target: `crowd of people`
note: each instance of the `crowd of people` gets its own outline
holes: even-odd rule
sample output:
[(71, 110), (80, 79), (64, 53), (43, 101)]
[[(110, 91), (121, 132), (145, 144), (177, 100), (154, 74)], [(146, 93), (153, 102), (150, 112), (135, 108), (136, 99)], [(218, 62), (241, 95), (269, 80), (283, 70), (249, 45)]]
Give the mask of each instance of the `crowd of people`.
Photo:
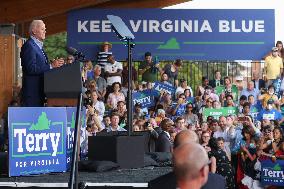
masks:
[[(84, 104), (87, 110), (87, 125), (86, 130), (87, 136), (94, 136), (101, 132), (126, 131), (130, 129), (135, 132), (148, 131), (151, 135), (151, 142), (149, 150), (153, 152), (172, 152), (175, 136), (183, 130), (190, 130), (197, 134), (199, 143), (205, 150), (210, 160), (209, 171), (223, 176), (226, 180), (226, 187), (230, 189), (239, 188), (259, 188), (260, 171), (259, 164), (260, 160), (269, 159), (273, 161), (284, 159), (284, 143), (282, 127), (284, 108), (284, 85), (283, 62), (284, 54), (282, 42), (278, 41), (275, 47), (264, 57), (265, 61), (263, 73), (258, 70), (253, 71), (252, 79), (244, 87), (236, 78), (236, 82), (232, 82), (230, 77), (222, 77), (221, 72), (216, 70), (213, 80), (203, 75), (201, 85), (194, 89), (188, 85), (187, 80), (178, 76), (183, 64), (182, 60), (178, 59), (162, 67), (158, 60), (152, 57), (151, 52), (146, 52), (144, 59), (137, 70), (133, 68), (133, 74), (132, 83), (128, 83), (128, 67), (115, 59), (115, 55), (111, 53), (112, 45), (108, 42), (104, 42), (95, 62), (89, 61), (84, 62), (82, 74), (85, 89), (84, 94)], [(157, 80), (176, 89), (174, 94), (161, 90), (155, 100), (155, 106), (143, 108), (142, 104), (136, 103), (133, 109), (133, 123), (128, 124), (126, 104), (128, 84), (134, 92), (141, 92), (145, 90), (153, 90), (153, 84)], [(219, 110), (225, 108), (235, 108), (237, 110), (228, 114), (206, 115), (205, 111)], [(51, 67), (60, 67), (60, 61), (55, 60)], [(74, 57), (68, 56), (69, 63), (74, 62)], [(46, 62), (47, 57), (42, 56), (42, 61)], [(28, 100), (23, 104), (30, 104)], [(36, 29), (30, 32), (38, 32)], [(44, 69), (52, 69), (48, 67)]]

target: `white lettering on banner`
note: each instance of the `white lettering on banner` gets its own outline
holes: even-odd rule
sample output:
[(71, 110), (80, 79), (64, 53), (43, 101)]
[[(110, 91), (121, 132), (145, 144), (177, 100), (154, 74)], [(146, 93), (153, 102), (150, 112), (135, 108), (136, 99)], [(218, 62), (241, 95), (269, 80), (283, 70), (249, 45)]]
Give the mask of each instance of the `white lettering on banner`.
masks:
[(82, 32), (83, 29), (84, 32), (88, 32), (88, 29), (86, 27), (86, 23), (87, 25), (88, 21), (84, 21), (82, 24), (82, 21), (79, 20), (78, 23), (78, 32)]
[[(18, 138), (18, 145), (17, 152), (23, 152), (23, 136), (26, 136), (25, 141), (25, 145), (26, 149), (28, 152), (39, 151), (45, 151), (47, 150), (46, 141), (49, 140), (51, 141), (52, 147), (53, 153), (52, 151), (52, 156), (56, 156), (57, 150), (58, 150), (60, 135), (60, 133), (50, 133), (32, 134), (33, 133), (26, 134), (26, 129), (14, 129), (14, 137)], [(42, 147), (40, 147), (40, 143), (42, 140)]]
[(166, 90), (168, 89), (161, 87), (158, 83), (157, 85), (154, 89), (160, 92), (163, 91), (168, 92), (166, 93), (171, 94), (173, 93), (169, 90)]
[(263, 168), (264, 174), (265, 177), (269, 177), (267, 176), (271, 177), (280, 178), (284, 179), (284, 172), (282, 171), (278, 171), (272, 170), (265, 168)]
[(67, 127), (67, 148), (69, 149), (73, 148), (74, 134), (74, 129), (72, 132), (70, 127)]
[(247, 20), (242, 20), (239, 28), (238, 29), (237, 24), (235, 20), (227, 21), (229, 20), (219, 20), (219, 32), (232, 32), (234, 33), (243, 32), (247, 33), (252, 32), (265, 32), (264, 25), (264, 20), (254, 20), (245, 21)]
[(150, 103), (151, 102), (151, 98), (152, 97), (148, 96), (147, 97), (139, 99), (134, 99), (133, 102), (134, 104), (138, 103), (141, 104), (146, 103)]

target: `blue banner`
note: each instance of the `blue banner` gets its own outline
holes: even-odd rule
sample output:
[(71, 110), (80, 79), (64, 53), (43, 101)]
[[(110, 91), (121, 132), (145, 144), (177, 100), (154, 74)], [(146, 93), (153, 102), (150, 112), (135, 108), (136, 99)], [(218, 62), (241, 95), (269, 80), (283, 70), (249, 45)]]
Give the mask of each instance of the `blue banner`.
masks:
[(154, 98), (156, 95), (156, 91), (152, 90), (143, 90), (145, 91), (138, 92), (134, 92), (132, 96), (133, 98), (133, 104), (135, 107), (135, 104), (139, 103), (141, 106), (141, 108), (145, 108), (148, 107), (146, 108), (153, 107), (155, 104), (155, 98)]
[(173, 60), (178, 58), (188, 60), (260, 60), (274, 46), (275, 36), (275, 21), (274, 10), (270, 9), (235, 9), (225, 10), (219, 9), (215, 10), (211, 9), (192, 10), (188, 9), (179, 10), (171, 9), (83, 9), (71, 11), (68, 15), (67, 34), (67, 40), (68, 46), (71, 46), (84, 53), (88, 59), (94, 60), (102, 42), (107, 41), (113, 45), (111, 50), (118, 60), (126, 60), (127, 56), (127, 49), (112, 30), (111, 25), (106, 16), (113, 15), (121, 17), (135, 37), (135, 45), (133, 56), (134, 60), (142, 60), (145, 52), (150, 51), (154, 56), (158, 56), (160, 60)]
[(176, 90), (176, 89), (175, 87), (171, 85), (165, 84), (161, 82), (156, 81), (154, 84), (153, 89), (158, 91), (161, 92), (163, 90), (168, 93), (172, 95), (174, 95)]
[[(71, 158), (73, 149), (74, 133), (75, 126), (76, 108), (72, 107), (64, 108), (66, 107), (39, 107), (35, 108), (19, 107), (11, 107), (8, 111), (9, 141), (9, 175), (12, 176), (29, 175), (56, 172), (65, 172), (70, 168)], [(81, 133), (83, 133), (85, 129), (85, 117), (86, 111), (83, 109), (81, 117)], [(80, 141), (81, 143), (81, 148), (85, 140), (81, 137)]]
[(264, 185), (283, 186), (284, 186), (284, 161), (282, 160), (277, 160), (275, 163), (270, 160), (264, 160), (266, 161), (261, 161), (261, 183)]

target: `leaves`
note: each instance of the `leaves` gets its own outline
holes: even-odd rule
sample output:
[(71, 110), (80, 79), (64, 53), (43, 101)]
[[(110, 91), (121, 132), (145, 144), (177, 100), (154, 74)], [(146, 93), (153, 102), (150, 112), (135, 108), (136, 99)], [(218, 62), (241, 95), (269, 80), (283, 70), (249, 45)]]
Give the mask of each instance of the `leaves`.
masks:
[(46, 53), (47, 53), (49, 60), (50, 60), (54, 59), (58, 57), (58, 58), (63, 57), (64, 59), (67, 55), (66, 49), (67, 41), (67, 33), (65, 32), (61, 33), (60, 33), (53, 35), (47, 37), (44, 42), (44, 48)]

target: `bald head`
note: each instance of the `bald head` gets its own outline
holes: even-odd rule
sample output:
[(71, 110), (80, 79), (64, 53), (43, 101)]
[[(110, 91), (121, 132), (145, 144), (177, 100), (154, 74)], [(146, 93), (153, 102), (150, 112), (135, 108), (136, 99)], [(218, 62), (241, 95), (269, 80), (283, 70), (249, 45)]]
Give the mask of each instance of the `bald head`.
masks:
[(190, 130), (183, 130), (177, 134), (174, 141), (174, 148), (175, 148), (183, 144), (191, 142), (199, 143), (199, 139), (196, 133)]
[(174, 172), (175, 172), (177, 179), (177, 180), (182, 182), (184, 181), (193, 180), (197, 179), (200, 183), (201, 181), (201, 186), (205, 183), (207, 182), (209, 168), (207, 166), (209, 161), (208, 156), (205, 150), (201, 145), (194, 142), (190, 142), (181, 145), (176, 148), (175, 149), (173, 155)]

